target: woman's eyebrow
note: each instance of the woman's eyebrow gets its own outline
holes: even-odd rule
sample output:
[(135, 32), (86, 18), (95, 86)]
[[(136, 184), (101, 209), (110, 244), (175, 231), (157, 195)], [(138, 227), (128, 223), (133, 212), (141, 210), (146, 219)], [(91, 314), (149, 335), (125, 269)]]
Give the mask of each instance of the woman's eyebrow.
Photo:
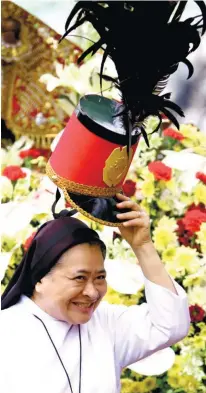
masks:
[[(78, 270), (74, 273), (82, 273), (89, 274), (92, 272), (85, 269), (81, 269), (79, 270)], [(102, 273), (106, 274), (106, 270), (105, 269), (101, 269), (94, 272), (97, 274), (102, 274)]]

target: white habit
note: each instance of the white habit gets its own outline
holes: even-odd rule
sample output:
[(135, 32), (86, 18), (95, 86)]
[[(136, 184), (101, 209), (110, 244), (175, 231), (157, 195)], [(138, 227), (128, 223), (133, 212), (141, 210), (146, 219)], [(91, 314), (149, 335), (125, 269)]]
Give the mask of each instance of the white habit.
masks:
[[(187, 335), (190, 322), (189, 312), (186, 291), (173, 280), (178, 295), (163, 287), (153, 283), (145, 278), (145, 291), (147, 302), (139, 306), (127, 306), (111, 305), (103, 301), (96, 310), (88, 323), (81, 325), (82, 351), (82, 386), (81, 393), (120, 393), (120, 375), (123, 368), (151, 354), (156, 351), (172, 345)], [(32, 315), (36, 314), (44, 322), (57, 348), (71, 381), (73, 393), (78, 393), (79, 381), (79, 357), (80, 353), (79, 344), (78, 327), (57, 320), (48, 315), (26, 296), (22, 296), (19, 302), (1, 313), (1, 374), (3, 378), (2, 393), (70, 393), (67, 377), (48, 336), (41, 322)]]

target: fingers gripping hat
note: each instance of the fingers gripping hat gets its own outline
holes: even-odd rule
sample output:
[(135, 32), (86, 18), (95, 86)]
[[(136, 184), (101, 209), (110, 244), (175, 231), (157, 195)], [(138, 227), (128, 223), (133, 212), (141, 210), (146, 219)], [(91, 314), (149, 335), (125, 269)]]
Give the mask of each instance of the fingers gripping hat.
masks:
[[(149, 146), (145, 129), (148, 116), (152, 115), (158, 117), (159, 123), (154, 131), (158, 130), (162, 120), (162, 115), (166, 116), (178, 127), (180, 127), (172, 111), (184, 117), (180, 107), (170, 100), (170, 93), (161, 95), (170, 75), (176, 71), (179, 63), (183, 62), (189, 68), (189, 78), (193, 72), (193, 66), (186, 57), (200, 45), (200, 33), (205, 33), (206, 23), (206, 7), (203, 1), (196, 1), (202, 14), (186, 20), (180, 21), (187, 2), (164, 1), (154, 2), (107, 2), (79, 1), (74, 7), (67, 20), (65, 27), (66, 31), (62, 39), (77, 27), (86, 22), (90, 22), (99, 34), (99, 40), (89, 47), (79, 58), (78, 62), (84, 60), (88, 54), (94, 55), (100, 48), (104, 50), (100, 71), (100, 88), (102, 88), (102, 79), (109, 81), (121, 92), (121, 103), (106, 98), (101, 95), (90, 94), (81, 98), (62, 135), (47, 165), (47, 174), (56, 185), (62, 189), (67, 200), (74, 208), (91, 219), (110, 226), (122, 226), (116, 216), (117, 212), (115, 194), (121, 191), (123, 183), (130, 166), (141, 135)], [(103, 74), (105, 62), (108, 56), (112, 59), (116, 67), (118, 78), (113, 78)], [(164, 36), (164, 51), (160, 44)], [(76, 15), (76, 22), (71, 22)]]

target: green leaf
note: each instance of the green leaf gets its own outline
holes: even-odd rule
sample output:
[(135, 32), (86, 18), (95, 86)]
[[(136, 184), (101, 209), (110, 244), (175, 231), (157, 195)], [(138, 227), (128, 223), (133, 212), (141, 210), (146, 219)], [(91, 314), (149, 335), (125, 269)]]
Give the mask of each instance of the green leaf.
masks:
[(32, 157), (26, 157), (24, 160), (24, 167), (31, 169), (32, 165), (31, 163), (32, 159)]
[(63, 94), (59, 95), (58, 99), (59, 98), (60, 99), (64, 99), (68, 101), (69, 103), (75, 107), (76, 106), (74, 102), (73, 102), (69, 96)]

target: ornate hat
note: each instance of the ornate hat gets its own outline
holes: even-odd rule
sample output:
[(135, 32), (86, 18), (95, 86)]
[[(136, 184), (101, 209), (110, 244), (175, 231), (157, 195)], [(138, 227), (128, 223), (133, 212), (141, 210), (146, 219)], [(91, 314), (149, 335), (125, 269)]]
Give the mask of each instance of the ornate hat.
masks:
[[(202, 16), (191, 18), (182, 22), (180, 19), (187, 2), (121, 2), (79, 2), (75, 5), (68, 18), (65, 27), (66, 31), (62, 39), (77, 27), (86, 21), (91, 22), (101, 38), (82, 54), (77, 62), (81, 62), (89, 54), (93, 55), (100, 49), (104, 50), (100, 72), (100, 88), (103, 78), (110, 82), (118, 88), (121, 94), (121, 103), (106, 98), (102, 95), (87, 95), (81, 98), (77, 107), (69, 121), (47, 165), (47, 174), (56, 185), (62, 189), (69, 204), (86, 216), (100, 223), (112, 226), (121, 226), (122, 224), (116, 217), (117, 212), (115, 194), (120, 192), (136, 149), (141, 133), (149, 145), (145, 128), (148, 116), (153, 115), (159, 117), (159, 123), (154, 131), (158, 130), (162, 120), (162, 115), (166, 116), (179, 128), (179, 124), (171, 110), (183, 117), (183, 112), (174, 102), (170, 101), (170, 93), (160, 95), (165, 86), (170, 75), (175, 72), (180, 61), (184, 62), (189, 67), (189, 76), (192, 76), (193, 68), (187, 57), (189, 53), (197, 48), (200, 42), (199, 27), (204, 33), (206, 22), (206, 7), (203, 1), (197, 2), (202, 12)], [(118, 77), (114, 78), (103, 74), (105, 61), (108, 56), (112, 59), (116, 67)], [(166, 43), (163, 52), (160, 43), (163, 36)], [(73, 18), (77, 13), (77, 20), (71, 25)], [(152, 35), (148, 35), (148, 28), (152, 31)]]
[(112, 225), (117, 226), (118, 221), (116, 217), (117, 210), (115, 206), (117, 202), (114, 195), (122, 190), (122, 185), (127, 173), (139, 141), (140, 133), (137, 129), (132, 133), (131, 146), (128, 155), (127, 148), (127, 139), (126, 132), (118, 117), (114, 117), (118, 112), (121, 107), (119, 103), (98, 95), (86, 95), (80, 99), (78, 106), (71, 117), (47, 165), (46, 170), (47, 174), (56, 185), (62, 189), (67, 201), (75, 208), (88, 217), (103, 224)]

